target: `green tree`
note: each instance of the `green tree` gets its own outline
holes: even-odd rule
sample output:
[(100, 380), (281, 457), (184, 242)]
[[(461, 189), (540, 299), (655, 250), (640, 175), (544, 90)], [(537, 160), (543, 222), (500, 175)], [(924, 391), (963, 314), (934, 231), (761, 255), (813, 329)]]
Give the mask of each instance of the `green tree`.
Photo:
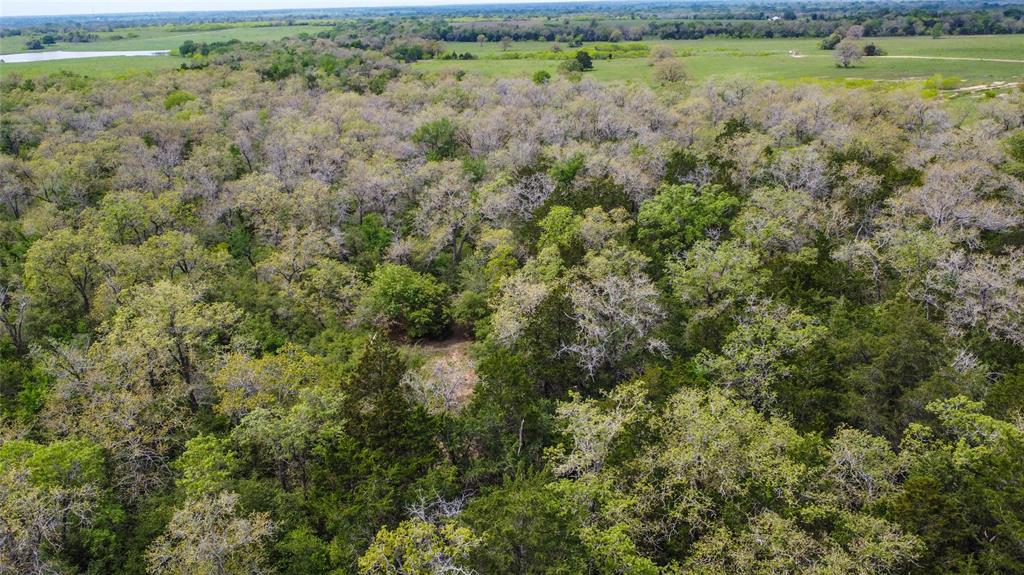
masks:
[(448, 327), (448, 289), (432, 277), (415, 271), (405, 266), (393, 264), (383, 264), (372, 273), (370, 285), (363, 298), (363, 306), (373, 322), (386, 327), (398, 329), (410, 338), (419, 338), (427, 336), (437, 337), (442, 335)]
[(721, 353), (716, 354), (705, 351), (696, 359), (699, 365), (710, 373), (713, 381), (744, 398), (761, 409), (767, 409), (775, 403), (778, 393), (777, 388), (787, 379), (795, 376), (793, 360), (821, 340), (827, 333), (827, 328), (818, 324), (814, 318), (782, 304), (774, 303), (769, 300), (751, 302), (735, 328), (726, 338)]
[(149, 571), (156, 575), (208, 574), (213, 575), (255, 575), (266, 573), (266, 546), (275, 529), (274, 524), (265, 513), (242, 514), (239, 509), (238, 494), (222, 492), (214, 496), (190, 500), (175, 511), (163, 534), (147, 550)]
[(39, 294), (57, 309), (76, 300), (83, 315), (91, 311), (94, 293), (103, 278), (101, 263), (104, 255), (109, 248), (102, 237), (82, 231), (64, 228), (50, 233), (33, 243), (25, 258), (25, 285), (31, 292)]
[(107, 554), (116, 549), (115, 522), (123, 515), (109, 495), (103, 450), (97, 444), (84, 440), (62, 440), (45, 445), (23, 440), (10, 440), (0, 445), (0, 544), (0, 564), (6, 572), (36, 575), (73, 571), (72, 565), (87, 565), (94, 562), (96, 567), (111, 566), (107, 561), (116, 561)]
[(414, 131), (411, 137), (412, 141), (422, 146), (428, 160), (437, 161), (452, 159), (458, 154), (460, 146), (458, 140), (458, 128), (454, 122), (446, 117), (421, 124)]
[(984, 404), (960, 396), (929, 404), (927, 409), (936, 418), (933, 424), (911, 424), (906, 431), (901, 446), (910, 464), (902, 493), (895, 498), (890, 509), (891, 517), (924, 541), (927, 550), (918, 562), (920, 572), (973, 573), (1012, 573), (1024, 570), (1024, 554), (1018, 544), (1024, 534), (1024, 435), (1019, 426), (982, 414)]
[(471, 566), (480, 572), (501, 574), (532, 573), (544, 574), (585, 572), (586, 555), (576, 530), (578, 524), (559, 494), (546, 485), (550, 477), (540, 474), (511, 478), (502, 485), (486, 491), (469, 503), (460, 518), (473, 532), (481, 533), (482, 542), (472, 555)]
[(453, 523), (439, 525), (419, 519), (412, 519), (401, 523), (393, 530), (384, 527), (378, 532), (370, 546), (359, 560), (359, 571), (365, 575), (434, 575), (465, 572), (464, 565), (470, 552), (478, 545), (479, 539), (468, 529)]
[(695, 242), (707, 238), (709, 232), (720, 232), (728, 229), (729, 222), (739, 209), (740, 200), (717, 186), (708, 186), (698, 191), (693, 185), (663, 185), (654, 196), (641, 205), (637, 220), (637, 239), (644, 252), (657, 261), (662, 262), (671, 257), (680, 255)]
[(189, 440), (185, 445), (185, 450), (174, 463), (175, 469), (181, 474), (176, 483), (190, 499), (218, 493), (226, 488), (237, 466), (236, 458), (228, 440), (219, 439), (211, 435), (199, 435)]
[(576, 52), (574, 59), (579, 64), (580, 70), (584, 71), (588, 71), (593, 69), (593, 63), (590, 55), (586, 50), (581, 50)]

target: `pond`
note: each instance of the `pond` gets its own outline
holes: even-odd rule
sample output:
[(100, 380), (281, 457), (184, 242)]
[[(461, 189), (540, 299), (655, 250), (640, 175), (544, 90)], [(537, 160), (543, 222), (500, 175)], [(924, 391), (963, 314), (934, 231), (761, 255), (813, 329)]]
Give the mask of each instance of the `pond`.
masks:
[(60, 51), (32, 52), (0, 55), (0, 62), (11, 63), (20, 63), (82, 58), (88, 58), (118, 56), (161, 56), (169, 54), (169, 50), (142, 50), (140, 51)]

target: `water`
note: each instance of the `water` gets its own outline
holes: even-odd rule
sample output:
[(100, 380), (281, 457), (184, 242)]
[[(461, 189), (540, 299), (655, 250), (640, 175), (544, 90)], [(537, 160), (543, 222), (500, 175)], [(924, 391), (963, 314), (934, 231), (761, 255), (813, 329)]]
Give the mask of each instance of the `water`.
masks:
[(118, 56), (160, 56), (169, 54), (169, 50), (112, 51), (59, 51), (34, 52), (0, 55), (0, 61), (7, 63), (20, 63), (81, 58), (88, 58)]

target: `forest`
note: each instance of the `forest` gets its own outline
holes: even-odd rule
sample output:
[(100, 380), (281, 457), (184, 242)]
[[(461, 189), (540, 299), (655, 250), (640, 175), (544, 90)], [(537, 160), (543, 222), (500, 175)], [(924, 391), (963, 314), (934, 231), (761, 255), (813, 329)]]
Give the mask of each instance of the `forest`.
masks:
[[(1018, 574), (1024, 572), (1024, 91), (1019, 86), (960, 106), (901, 84), (882, 89), (839, 83), (684, 79), (662, 86), (596, 81), (583, 69), (524, 78), (487, 78), (462, 72), (424, 73), (390, 50), (393, 31), (356, 20), (349, 33), (192, 47), (188, 63), (176, 69), (100, 78), (64, 73), (25, 77), (5, 69), (0, 85), (0, 575), (433, 575)], [(405, 35), (402, 42), (429, 43), (437, 38)]]
[(802, 2), (755, 0), (751, 2), (651, 1), (622, 2), (601, 0), (581, 2), (356, 8), (119, 14), (101, 15), (85, 20), (75, 16), (25, 16), (0, 19), (0, 37), (28, 38), (27, 43), (38, 41), (38, 48), (58, 42), (78, 43), (103, 41), (98, 33), (117, 33), (125, 29), (159, 29), (183, 32), (241, 26), (258, 22), (262, 28), (302, 23), (333, 25), (343, 30), (416, 37), (454, 42), (498, 41), (506, 37), (516, 40), (563, 40), (600, 41), (639, 40), (646, 36), (667, 39), (697, 39), (705, 37), (766, 38), (824, 37), (851, 25), (863, 25), (867, 36), (894, 36), (1007, 34), (1024, 33), (1024, 6), (1016, 0), (980, 4), (961, 0), (886, 0), (869, 3), (841, 3), (818, 0)]

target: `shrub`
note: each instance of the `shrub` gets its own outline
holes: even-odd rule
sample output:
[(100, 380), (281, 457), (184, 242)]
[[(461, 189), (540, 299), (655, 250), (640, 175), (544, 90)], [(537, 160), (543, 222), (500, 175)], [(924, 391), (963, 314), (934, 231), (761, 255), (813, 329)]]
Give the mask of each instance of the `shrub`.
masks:
[(864, 48), (863, 52), (865, 56), (869, 57), (878, 56), (882, 56), (886, 55), (886, 51), (872, 43), (868, 43)]
[(860, 46), (850, 40), (844, 40), (835, 47), (834, 57), (837, 66), (847, 68), (853, 65), (863, 57), (863, 52)]
[(442, 335), (448, 327), (449, 315), (447, 307), (447, 288), (431, 276), (419, 273), (405, 266), (393, 264), (383, 264), (372, 273), (371, 285), (365, 296), (364, 307), (373, 315), (384, 320), (392, 328), (398, 328), (411, 338)]
[(676, 57), (675, 51), (672, 47), (665, 45), (657, 45), (650, 51), (650, 59), (652, 63), (671, 58)]
[(426, 150), (426, 155), (428, 160), (436, 161), (453, 158), (458, 153), (457, 126), (449, 118), (442, 118), (421, 125), (412, 133), (412, 141), (423, 146)]
[(164, 101), (164, 105), (165, 109), (169, 110), (175, 107), (179, 106), (196, 99), (196, 96), (186, 91), (174, 91), (167, 96)]
[(834, 32), (830, 35), (822, 40), (820, 44), (821, 49), (826, 50), (833, 50), (844, 38), (839, 34)]
[(924, 81), (924, 88), (932, 90), (949, 90), (956, 89), (961, 82), (960, 78), (954, 76), (946, 77), (940, 74), (936, 74)]
[(576, 53), (575, 57), (575, 61), (578, 62), (581, 71), (593, 70), (593, 65), (591, 57), (589, 53), (583, 50), (581, 50)]
[(583, 70), (579, 62), (575, 59), (569, 59), (571, 60), (566, 60), (560, 63), (558, 67), (559, 72), (566, 74), (578, 74)]
[(654, 76), (657, 81), (664, 84), (683, 82), (689, 77), (685, 66), (681, 60), (677, 58), (669, 58), (658, 62), (655, 66), (654, 71)]

